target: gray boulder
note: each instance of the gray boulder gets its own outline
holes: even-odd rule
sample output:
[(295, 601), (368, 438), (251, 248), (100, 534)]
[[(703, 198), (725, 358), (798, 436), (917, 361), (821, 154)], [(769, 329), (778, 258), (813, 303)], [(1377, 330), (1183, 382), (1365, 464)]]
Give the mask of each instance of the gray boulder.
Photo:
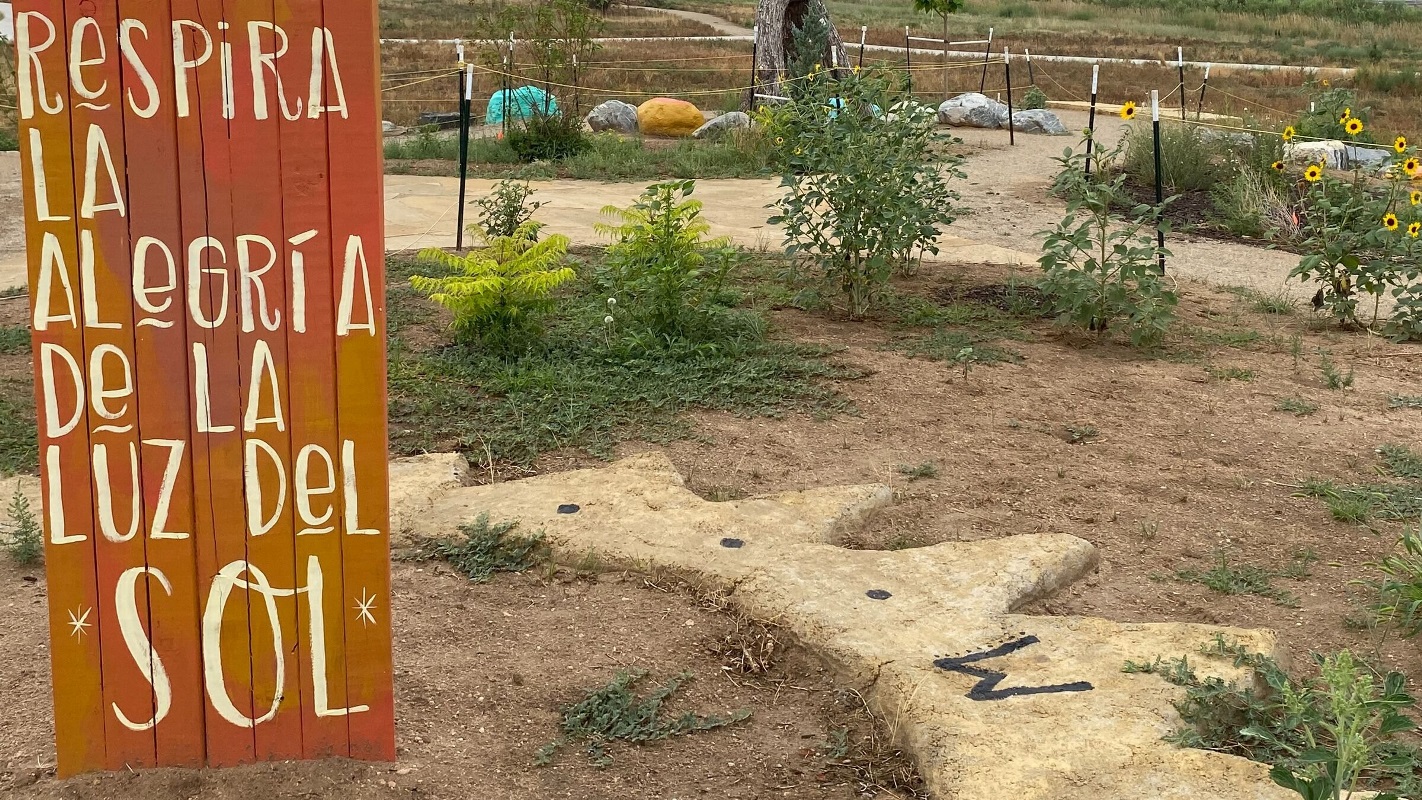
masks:
[(751, 118), (743, 112), (735, 111), (712, 118), (694, 132), (692, 136), (697, 139), (717, 139), (734, 129), (748, 129), (751, 125)]
[(1043, 108), (1014, 112), (1012, 116), (1013, 126), (1017, 132), (1032, 134), (1065, 135), (1070, 133), (1056, 114)]
[(609, 131), (625, 134), (638, 134), (639, 125), (636, 107), (619, 100), (608, 100), (595, 107), (586, 117), (586, 121), (591, 129), (596, 132)]
[(1008, 109), (1006, 105), (979, 93), (967, 93), (945, 101), (938, 108), (939, 123), (957, 127), (998, 128), (1006, 127), (1008, 120)]
[(1389, 159), (1390, 151), (1377, 147), (1365, 147), (1352, 144), (1345, 144), (1344, 149), (1349, 168), (1367, 168), (1381, 164)]

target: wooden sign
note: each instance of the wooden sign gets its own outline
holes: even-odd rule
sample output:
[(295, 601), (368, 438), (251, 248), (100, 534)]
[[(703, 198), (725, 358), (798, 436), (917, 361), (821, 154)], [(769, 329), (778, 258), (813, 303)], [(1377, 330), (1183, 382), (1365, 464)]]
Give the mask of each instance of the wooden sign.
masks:
[(257, 761), (343, 756), (394, 760), (389, 569), (382, 193), (375, 0), (18, 0), (14, 20), (46, 537), (59, 774), (160, 766), (225, 766)]

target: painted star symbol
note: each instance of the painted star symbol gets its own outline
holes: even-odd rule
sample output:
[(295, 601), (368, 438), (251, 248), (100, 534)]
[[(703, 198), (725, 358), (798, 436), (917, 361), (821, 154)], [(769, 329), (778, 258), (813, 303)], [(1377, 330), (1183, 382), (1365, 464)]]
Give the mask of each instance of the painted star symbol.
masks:
[(376, 619), (370, 611), (377, 606), (375, 605), (376, 596), (370, 596), (365, 588), (363, 588), (361, 598), (356, 601), (356, 605), (352, 608), (358, 612), (357, 618), (363, 625), (376, 624)]
[(80, 639), (87, 634), (87, 628), (92, 627), (92, 623), (88, 621), (93, 609), (83, 609), (82, 606), (74, 611), (68, 612), (69, 616), (69, 625), (72, 629), (71, 635)]

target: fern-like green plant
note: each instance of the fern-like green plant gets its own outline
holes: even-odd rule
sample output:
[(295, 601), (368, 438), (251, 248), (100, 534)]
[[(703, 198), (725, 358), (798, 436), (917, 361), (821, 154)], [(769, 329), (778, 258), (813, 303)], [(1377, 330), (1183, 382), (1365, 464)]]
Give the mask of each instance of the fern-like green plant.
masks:
[(690, 198), (696, 184), (689, 180), (650, 185), (630, 208), (605, 207), (601, 213), (621, 224), (596, 223), (595, 230), (616, 240), (607, 250), (603, 273), (612, 291), (626, 299), (626, 309), (648, 333), (660, 339), (695, 339), (733, 264), (736, 258), (727, 238), (707, 239), (711, 227), (701, 215), (702, 203)]
[(552, 305), (554, 290), (577, 277), (574, 270), (565, 264), (569, 239), (556, 234), (538, 242), (540, 223), (525, 222), (511, 235), (489, 238), (486, 247), (475, 249), (463, 256), (432, 248), (419, 254), (421, 262), (444, 267), (451, 273), (444, 276), (412, 276), (411, 285), (453, 313), (456, 338), (466, 343), (476, 343), (498, 350), (509, 350), (537, 331), (538, 318)]

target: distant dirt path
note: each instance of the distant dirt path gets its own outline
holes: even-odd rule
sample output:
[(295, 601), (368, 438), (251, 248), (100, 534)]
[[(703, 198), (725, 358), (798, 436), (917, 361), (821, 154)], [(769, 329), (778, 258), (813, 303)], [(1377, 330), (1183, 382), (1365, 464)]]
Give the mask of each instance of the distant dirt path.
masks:
[[(1060, 221), (1066, 206), (1046, 193), (1058, 165), (1052, 160), (1077, 143), (1076, 137), (1017, 136), (1017, 147), (1009, 147), (1006, 131), (956, 130), (973, 151), (963, 166), (967, 179), (953, 182), (965, 211), (940, 240), (942, 252), (936, 261), (953, 264), (1020, 264), (1035, 270), (1044, 232)], [(1166, 242), (1172, 254), (1167, 267), (1170, 275), (1221, 285), (1244, 285), (1267, 293), (1281, 290), (1298, 258), (1291, 254), (1175, 233)], [(394, 250), (452, 246), (457, 182), (451, 178), (386, 176), (387, 249)], [(731, 237), (738, 245), (753, 249), (778, 249), (782, 240), (778, 229), (766, 224), (767, 206), (779, 195), (778, 180), (697, 180), (695, 197), (702, 201), (714, 235)], [(538, 200), (547, 204), (535, 217), (581, 245), (606, 242), (591, 230), (602, 206), (630, 204), (642, 188), (642, 184), (577, 181), (534, 182)], [(1118, 119), (1099, 121), (1102, 140), (1118, 138), (1124, 126)], [(1084, 112), (1058, 111), (1069, 130), (1080, 130), (1087, 124)], [(470, 183), (471, 199), (488, 192), (494, 182), (475, 180)], [(1290, 292), (1297, 297), (1306, 294), (1296, 283)]]
[(718, 35), (729, 36), (753, 36), (752, 30), (734, 24), (723, 18), (710, 14), (666, 8), (635, 6), (624, 6), (625, 9), (659, 13), (701, 23), (714, 29)]

